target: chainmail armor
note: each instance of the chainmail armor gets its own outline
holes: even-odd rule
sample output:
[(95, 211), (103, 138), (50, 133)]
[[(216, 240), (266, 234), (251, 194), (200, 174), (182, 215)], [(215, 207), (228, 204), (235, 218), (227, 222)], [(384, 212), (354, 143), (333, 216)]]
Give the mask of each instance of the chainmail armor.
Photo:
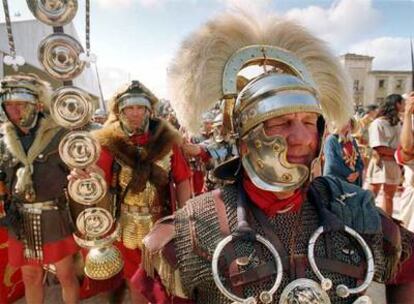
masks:
[[(178, 264), (185, 293), (197, 303), (231, 303), (216, 287), (212, 277), (211, 268), (211, 257), (218, 242), (222, 239), (212, 193), (206, 193), (188, 202), (186, 207), (176, 213), (176, 233), (175, 244), (178, 260)], [(314, 207), (311, 203), (305, 202), (302, 207), (302, 211), (298, 213), (289, 213), (280, 214), (270, 220), (271, 225), (289, 254), (302, 255), (307, 256), (308, 242), (312, 234), (318, 227), (318, 216)], [(355, 240), (343, 233), (332, 232), (322, 235), (318, 240), (315, 247), (315, 257), (327, 257), (327, 246), (325, 240), (330, 238), (330, 258), (352, 265), (358, 266), (364, 259), (364, 255)], [(240, 267), (240, 272), (265, 261), (274, 261), (264, 246), (242, 241), (233, 242), (234, 251), (237, 257), (253, 255), (260, 255), (259, 259), (254, 260), (244, 269)], [(340, 284), (344, 284), (352, 288), (358, 285), (356, 279), (340, 274), (321, 270), (322, 274), (333, 281), (333, 287), (328, 293), (332, 303), (339, 304), (351, 303), (356, 300), (357, 296), (353, 296), (343, 299), (335, 295), (335, 287)], [(237, 190), (233, 185), (222, 189), (221, 196), (225, 204), (230, 229), (233, 233), (237, 226), (236, 204), (237, 200)], [(375, 280), (383, 281), (384, 277), (382, 273), (385, 259), (382, 249), (382, 235), (364, 237), (373, 251), (376, 267)], [(254, 295), (258, 296), (261, 291), (270, 289), (275, 279), (275, 275), (269, 278), (243, 286), (243, 295), (238, 295), (245, 298)], [(284, 269), (283, 280), (275, 295), (273, 303), (278, 303), (280, 295), (287, 284), (293, 281), (292, 275), (288, 269)], [(194, 219), (197, 244), (193, 244), (190, 234), (190, 228), (189, 219)], [(305, 268), (305, 276), (320, 283), (307, 262)], [(264, 232), (256, 220), (249, 222), (256, 232), (264, 236)], [(226, 288), (234, 292), (226, 278), (227, 273), (221, 273), (223, 283)], [(296, 236), (292, 237), (293, 232)]]

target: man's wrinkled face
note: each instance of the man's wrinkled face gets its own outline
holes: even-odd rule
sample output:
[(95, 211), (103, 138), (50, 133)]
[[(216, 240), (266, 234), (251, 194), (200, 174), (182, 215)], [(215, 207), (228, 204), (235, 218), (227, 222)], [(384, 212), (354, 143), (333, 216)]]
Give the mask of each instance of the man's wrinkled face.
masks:
[(295, 113), (283, 115), (269, 119), (264, 122), (264, 128), (266, 135), (270, 137), (279, 136), (285, 138), (288, 146), (287, 153), (287, 158), (288, 162), (296, 164), (310, 165), (313, 159), (317, 157), (319, 145), (319, 137), (317, 125), (318, 118), (318, 114), (309, 112), (304, 112), (300, 113)]
[(128, 129), (131, 131), (142, 131), (142, 130), (145, 126), (149, 115), (149, 111), (145, 106), (141, 105), (133, 105), (125, 107), (122, 111), (123, 120), (123, 123), (127, 125)]
[(20, 127), (24, 127), (30, 124), (33, 117), (37, 113), (38, 109), (37, 105), (33, 104), (23, 101), (5, 101), (3, 105), (4, 110), (10, 122), (11, 122), (15, 125)]

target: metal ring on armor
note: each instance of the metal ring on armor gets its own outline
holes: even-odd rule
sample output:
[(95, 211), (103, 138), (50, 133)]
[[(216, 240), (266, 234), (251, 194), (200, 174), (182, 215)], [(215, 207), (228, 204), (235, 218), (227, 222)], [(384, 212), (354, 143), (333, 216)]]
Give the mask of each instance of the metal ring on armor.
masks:
[(85, 235), (88, 238), (94, 238), (103, 236), (108, 233), (113, 225), (114, 220), (110, 212), (102, 208), (95, 207), (91, 208), (88, 208), (82, 211), (78, 216), (76, 222), (76, 226), (81, 234)]
[[(356, 231), (349, 227), (345, 225), (344, 232), (356, 239), (360, 246), (361, 246), (366, 258), (367, 266), (367, 271), (366, 276), (363, 283), (359, 286), (354, 288), (350, 288), (343, 284), (338, 285), (336, 288), (336, 293), (340, 298), (345, 298), (352, 294), (358, 294), (364, 292), (369, 286), (373, 280), (375, 271), (375, 268), (373, 255), (368, 245), (365, 241)], [(321, 282), (321, 285), (324, 290), (328, 290), (332, 288), (332, 282), (329, 278), (325, 278), (320, 271), (316, 264), (314, 250), (316, 242), (318, 238), (324, 231), (323, 226), (320, 226), (313, 234), (309, 240), (308, 253), (308, 257), (309, 263), (313, 271), (318, 278)]]
[(27, 0), (28, 7), (34, 16), (40, 21), (48, 25), (55, 26), (62, 26), (69, 23), (75, 17), (78, 7), (77, 0)]
[(61, 141), (59, 145), (59, 151), (62, 161), (71, 168), (85, 168), (93, 164), (98, 160), (100, 153), (100, 146), (96, 140), (89, 133), (85, 131), (69, 132)]
[(53, 93), (50, 109), (52, 118), (61, 126), (72, 129), (81, 128), (91, 121), (93, 114), (93, 103), (89, 94), (81, 89), (71, 86), (66, 86), (58, 89)]
[(107, 185), (105, 179), (100, 175), (96, 173), (90, 173), (90, 177), (88, 178), (73, 180), (69, 181), (68, 186), (68, 192), (71, 198), (75, 201), (80, 204), (89, 206), (95, 204), (101, 200), (105, 196), (107, 189)]
[[(219, 272), (218, 267), (219, 258), (224, 248), (228, 244), (234, 239), (234, 235), (229, 235), (219, 242), (216, 247), (213, 255), (212, 262), (212, 273), (214, 281), (216, 285), (220, 292), (235, 303), (254, 304), (258, 303), (255, 297), (251, 297), (244, 299), (237, 296), (227, 290), (221, 281)], [(260, 302), (265, 304), (273, 302), (273, 296), (282, 282), (283, 272), (282, 262), (279, 254), (273, 245), (266, 239), (256, 233), (255, 237), (256, 241), (264, 245), (270, 252), (274, 258), (276, 264), (277, 272), (275, 281), (273, 285), (269, 291), (262, 291), (259, 296)]]
[(80, 60), (79, 56), (83, 51), (82, 45), (75, 39), (68, 35), (60, 33), (56, 33), (50, 35), (41, 41), (38, 52), (39, 60), (47, 73), (54, 78), (64, 81), (71, 80), (81, 74), (85, 66), (85, 62)]

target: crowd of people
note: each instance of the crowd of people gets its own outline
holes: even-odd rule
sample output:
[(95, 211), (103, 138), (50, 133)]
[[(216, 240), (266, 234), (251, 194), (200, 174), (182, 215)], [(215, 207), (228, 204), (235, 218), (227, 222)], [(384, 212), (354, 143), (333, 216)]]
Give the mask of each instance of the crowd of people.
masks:
[[(71, 215), (71, 199), (67, 194), (67, 184), (99, 172), (108, 184), (108, 192), (99, 205), (117, 205), (116, 221), (120, 223), (120, 234), (115, 244), (122, 256), (124, 268), (106, 287), (108, 302), (121, 303), (123, 298), (117, 291), (125, 282), (134, 303), (370, 303), (364, 292), (373, 280), (386, 284), (387, 303), (413, 303), (414, 279), (414, 190), (414, 125), (414, 92), (403, 96), (392, 93), (382, 104), (368, 106), (365, 113), (352, 114), (352, 103), (343, 69), (324, 43), (297, 24), (272, 16), (259, 21), (242, 14), (226, 13), (204, 25), (187, 39), (178, 52), (168, 74), (173, 93), (171, 103), (159, 100), (142, 82), (133, 81), (120, 88), (110, 100), (108, 113), (97, 110), (88, 130), (101, 146), (98, 163), (86, 169), (71, 168), (60, 159), (58, 142), (69, 132), (55, 123), (50, 114), (51, 86), (36, 75), (8, 75), (1, 81), (0, 100), (4, 118), (0, 143), (1, 194), (2, 224), (8, 228), (9, 265), (21, 269), (27, 303), (44, 302), (43, 279), (45, 265), (54, 265), (65, 303), (78, 303), (81, 285), (74, 257), (80, 249), (71, 234), (76, 230)], [(258, 65), (261, 72), (251, 77), (240, 76), (239, 71), (253, 64)], [(395, 192), (401, 190), (399, 221), (392, 218)], [(380, 197), (377, 208), (375, 198)]]

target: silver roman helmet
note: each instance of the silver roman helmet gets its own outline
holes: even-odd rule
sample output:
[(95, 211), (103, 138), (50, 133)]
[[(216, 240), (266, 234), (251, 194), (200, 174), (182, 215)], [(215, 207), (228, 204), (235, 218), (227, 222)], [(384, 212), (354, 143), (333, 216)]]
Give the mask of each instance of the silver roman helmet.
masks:
[[(292, 164), (287, 161), (287, 144), (286, 139), (280, 136), (267, 136), (262, 125), (267, 119), (290, 113), (301, 112), (312, 112), (322, 114), (316, 91), (312, 85), (298, 77), (282, 73), (266, 73), (253, 80), (242, 90), (236, 102), (237, 120), (236, 128), (239, 135), (239, 144), (244, 144), (247, 150), (240, 154), (244, 170), (256, 186), (262, 189), (273, 192), (294, 190), (300, 186), (308, 179), (310, 168), (301, 164)], [(322, 139), (323, 131), (322, 127), (320, 134)]]
[[(241, 164), (253, 183), (261, 189), (277, 192), (297, 189), (308, 180), (319, 158), (316, 158), (310, 167), (303, 165), (288, 163), (287, 158), (287, 147), (286, 139), (280, 136), (269, 137), (264, 133), (263, 124), (268, 119), (287, 114), (301, 112), (312, 112), (321, 115), (318, 124), (322, 146), (325, 122), (341, 125), (347, 122), (352, 113), (352, 104), (347, 78), (337, 59), (332, 55), (323, 42), (295, 23), (272, 16), (259, 20), (247, 14), (225, 13), (202, 27), (194, 33), (184, 42), (169, 71), (169, 80), (172, 97), (171, 101), (180, 123), (190, 131), (196, 132), (200, 116), (218, 100), (224, 100), (223, 123), (227, 133), (236, 138), (239, 149), (240, 159), (232, 160), (216, 170), (216, 174), (221, 178), (235, 177)], [(256, 75), (250, 76), (249, 70), (255, 69)], [(241, 146), (247, 147), (247, 151), (240, 151)], [(244, 89), (240, 86), (240, 79), (244, 79), (243, 83)]]
[(5, 103), (15, 102), (18, 103), (22, 106), (22, 114), (19, 122), (14, 122), (18, 128), (33, 128), (36, 124), (38, 119), (38, 115), (41, 108), (47, 110), (50, 102), (51, 88), (48, 83), (40, 79), (36, 75), (27, 75), (20, 75), (8, 76), (1, 80), (0, 97), (0, 103), (5, 119), (10, 120), (9, 115), (5, 109)]
[[(133, 81), (125, 85), (114, 95), (110, 101), (110, 112), (108, 120), (108, 123), (119, 121), (123, 130), (129, 135), (143, 133), (148, 129), (150, 116), (155, 106), (158, 102), (158, 98), (146, 87), (138, 81)], [(139, 130), (135, 130), (129, 126), (128, 122), (124, 115), (123, 111), (126, 107), (134, 105), (143, 106), (147, 108), (147, 113), (142, 125)]]

